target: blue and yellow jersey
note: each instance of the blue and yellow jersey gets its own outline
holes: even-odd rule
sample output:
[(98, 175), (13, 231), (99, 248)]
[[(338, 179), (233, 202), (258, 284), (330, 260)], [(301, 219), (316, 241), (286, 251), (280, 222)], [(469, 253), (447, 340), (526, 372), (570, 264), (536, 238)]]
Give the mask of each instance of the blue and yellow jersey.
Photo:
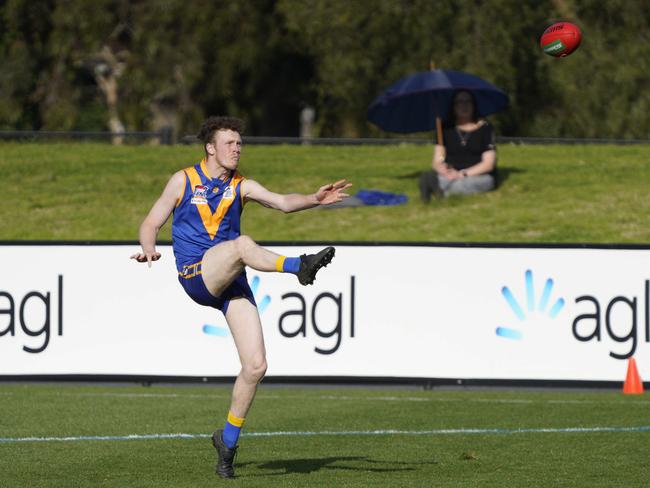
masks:
[(236, 239), (240, 234), (240, 216), (243, 209), (243, 197), (240, 185), (244, 179), (236, 170), (227, 181), (210, 177), (203, 159), (199, 164), (184, 169), (185, 177), (185, 185), (174, 210), (172, 225), (172, 239), (178, 272), (185, 266), (197, 263), (208, 249), (221, 242)]

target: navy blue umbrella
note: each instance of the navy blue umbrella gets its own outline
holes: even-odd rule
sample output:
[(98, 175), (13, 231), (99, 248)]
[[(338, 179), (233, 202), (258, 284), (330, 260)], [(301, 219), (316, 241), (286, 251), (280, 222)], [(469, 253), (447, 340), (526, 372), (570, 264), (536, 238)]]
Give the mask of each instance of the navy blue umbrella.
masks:
[(443, 70), (439, 69), (415, 74), (401, 79), (389, 87), (373, 101), (368, 110), (368, 120), (384, 130), (392, 132), (407, 133), (429, 131), (436, 127), (436, 118), (443, 120), (447, 117), (454, 93), (462, 89), (471, 92), (476, 100), (477, 116), (483, 116), (503, 110), (509, 105), (508, 95), (499, 88), (476, 76), (464, 72)]

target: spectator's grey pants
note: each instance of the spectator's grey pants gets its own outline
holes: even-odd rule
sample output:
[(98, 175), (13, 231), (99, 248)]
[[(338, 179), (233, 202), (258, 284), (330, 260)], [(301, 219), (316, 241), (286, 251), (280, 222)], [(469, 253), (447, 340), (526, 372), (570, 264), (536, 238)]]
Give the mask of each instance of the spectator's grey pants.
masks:
[(495, 180), (493, 176), (489, 174), (481, 174), (483, 175), (471, 176), (454, 180), (450, 180), (441, 175), (438, 175), (438, 184), (445, 196), (456, 194), (469, 194), (485, 192), (495, 189)]

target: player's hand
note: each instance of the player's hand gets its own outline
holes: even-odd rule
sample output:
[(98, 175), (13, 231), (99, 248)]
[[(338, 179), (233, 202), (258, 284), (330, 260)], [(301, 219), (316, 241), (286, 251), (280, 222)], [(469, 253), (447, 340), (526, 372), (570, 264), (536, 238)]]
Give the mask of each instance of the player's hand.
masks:
[(343, 192), (353, 185), (344, 179), (331, 184), (325, 185), (318, 190), (315, 195), (318, 202), (322, 205), (330, 204), (342, 201), (345, 198), (349, 197), (350, 195)]
[(141, 263), (147, 262), (149, 267), (151, 267), (151, 263), (160, 259), (161, 253), (154, 251), (149, 252), (144, 252), (136, 253), (130, 256), (130, 259), (134, 259)]

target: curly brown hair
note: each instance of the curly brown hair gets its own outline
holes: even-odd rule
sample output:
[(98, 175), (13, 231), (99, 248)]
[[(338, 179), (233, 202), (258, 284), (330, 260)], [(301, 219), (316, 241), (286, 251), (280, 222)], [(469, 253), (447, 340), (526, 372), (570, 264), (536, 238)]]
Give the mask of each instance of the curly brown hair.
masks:
[(197, 136), (197, 138), (205, 144), (212, 142), (215, 132), (219, 130), (231, 130), (237, 132), (241, 135), (244, 131), (245, 125), (244, 121), (238, 118), (225, 116), (210, 116), (203, 124)]

